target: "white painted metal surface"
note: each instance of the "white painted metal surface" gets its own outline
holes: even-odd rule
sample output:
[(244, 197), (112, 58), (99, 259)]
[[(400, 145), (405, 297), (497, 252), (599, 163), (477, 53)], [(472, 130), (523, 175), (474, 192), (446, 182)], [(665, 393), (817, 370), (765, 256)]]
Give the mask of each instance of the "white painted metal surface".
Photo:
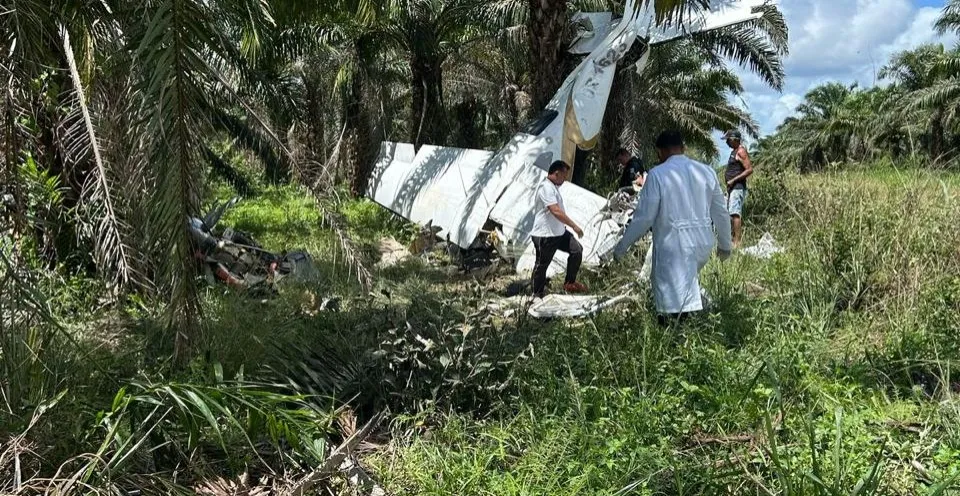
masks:
[(594, 51), (612, 30), (616, 24), (613, 22), (613, 16), (611, 12), (601, 12), (583, 13), (582, 12), (574, 15), (570, 22), (579, 28), (570, 47), (569, 52), (576, 55), (585, 55)]
[(386, 208), (411, 221), (424, 225), (432, 220), (434, 225), (442, 228), (438, 236), (465, 248), (473, 242), (485, 222), (503, 186), (502, 177), (487, 166), (494, 154), (488, 151), (448, 148), (424, 145), (411, 162), (404, 161), (408, 156), (407, 145), (401, 144), (396, 147), (404, 153), (390, 156), (389, 148), (384, 151), (378, 166), (383, 163), (383, 170), (375, 174), (370, 189), (372, 199)]
[(688, 11), (682, 16), (683, 22), (682, 26), (672, 25), (662, 25), (658, 26), (650, 24), (648, 17), (649, 37), (651, 44), (659, 44), (671, 41), (695, 33), (708, 31), (745, 22), (762, 17), (762, 13), (753, 13), (753, 9), (764, 5), (765, 0), (712, 0), (709, 11), (704, 12)]
[(440, 147), (424, 145), (416, 155), (412, 155), (413, 146), (408, 144), (384, 143), (370, 183), (369, 196), (376, 202), (403, 217), (422, 225), (432, 220), (434, 225), (443, 228), (439, 235), (463, 248), (469, 247), (475, 240), (505, 188), (524, 170), (537, 170), (538, 161), (550, 160), (550, 154), (543, 154), (547, 146), (545, 139), (519, 133), (496, 154), (486, 151)]
[(389, 199), (394, 198), (402, 182), (402, 178), (408, 171), (412, 164), (416, 154), (413, 144), (389, 142), (382, 142), (380, 152), (368, 182), (367, 194), (369, 198), (382, 205), (389, 203)]
[[(443, 229), (439, 235), (465, 249), (471, 245), (489, 217), (502, 224), (505, 242), (514, 246), (503, 250), (518, 255), (517, 271), (526, 272), (533, 268), (533, 249), (529, 242), (533, 218), (533, 196), (548, 167), (554, 160), (563, 159), (572, 165), (576, 148), (591, 149), (600, 131), (617, 64), (640, 36), (655, 44), (664, 43), (694, 33), (736, 24), (761, 17), (751, 11), (765, 0), (712, 0), (710, 12), (685, 15), (684, 26), (656, 26), (651, 1), (634, 10), (635, 0), (627, 0), (624, 17), (615, 22), (610, 13), (579, 14), (576, 18), (588, 20), (592, 28), (581, 31), (570, 50), (574, 53), (590, 53), (566, 79), (546, 108), (559, 114), (538, 136), (519, 134), (496, 153), (425, 145), (417, 154), (411, 144), (384, 142), (370, 182), (368, 196), (381, 205), (410, 220), (422, 225), (431, 221)], [(585, 265), (597, 264), (615, 245), (620, 233), (620, 226), (612, 220), (603, 220), (604, 198), (571, 184), (561, 187), (568, 213), (584, 230)], [(565, 268), (566, 254), (559, 253), (548, 273), (554, 275)], [(637, 65), (639, 71), (646, 63), (649, 50)]]
[(628, 0), (625, 9), (626, 14), (618, 25), (586, 60), (573, 86), (571, 94), (572, 106), (578, 127), (577, 134), (585, 141), (591, 141), (599, 134), (617, 67), (617, 63), (630, 49), (637, 37), (636, 13), (633, 7), (633, 0)]

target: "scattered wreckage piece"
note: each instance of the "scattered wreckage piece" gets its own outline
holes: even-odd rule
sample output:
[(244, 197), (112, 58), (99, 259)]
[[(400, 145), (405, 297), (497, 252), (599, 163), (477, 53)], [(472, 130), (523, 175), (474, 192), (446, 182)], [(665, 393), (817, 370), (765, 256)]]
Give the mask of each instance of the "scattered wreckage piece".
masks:
[(487, 310), (499, 313), (505, 318), (515, 316), (517, 311), (525, 308), (528, 315), (538, 319), (563, 318), (575, 318), (593, 315), (603, 310), (636, 298), (627, 287), (619, 295), (612, 297), (577, 295), (551, 294), (541, 299), (532, 299), (528, 296), (515, 296), (492, 302), (487, 305)]
[(249, 290), (258, 289), (274, 290), (276, 284), (285, 279), (304, 281), (315, 279), (317, 272), (316, 267), (310, 254), (304, 250), (276, 253), (266, 250), (248, 234), (228, 228), (218, 233), (216, 227), (223, 215), (238, 202), (240, 198), (233, 198), (228, 203), (216, 205), (203, 219), (195, 217), (188, 219), (188, 225), (194, 250), (194, 257), (201, 264), (204, 276), (212, 285), (218, 281), (234, 288)]
[(765, 233), (757, 245), (743, 249), (743, 253), (760, 259), (770, 259), (774, 255), (786, 251), (777, 242), (770, 233)]
[(623, 294), (610, 298), (595, 296), (588, 296), (557, 294), (550, 294), (533, 304), (528, 310), (529, 315), (537, 319), (552, 318), (572, 318), (592, 315), (604, 309), (626, 301), (633, 297), (629, 294)]
[[(761, 19), (768, 0), (711, 0), (708, 11), (687, 10), (681, 24), (658, 23), (652, 1), (637, 8), (635, 0), (627, 0), (622, 17), (608, 13), (579, 13), (573, 18), (577, 31), (569, 51), (585, 57), (565, 80), (543, 112), (495, 154), (487, 151), (424, 145), (418, 152), (412, 144), (384, 142), (370, 181), (368, 198), (410, 221), (423, 225), (431, 221), (441, 228), (438, 235), (464, 250), (489, 241), (486, 233), (502, 228), (500, 237), (492, 243), (505, 258), (517, 260), (517, 272), (532, 271), (532, 248), (528, 246), (533, 219), (534, 191), (552, 162), (561, 159), (576, 169), (585, 165), (589, 152), (597, 145), (615, 74), (623, 64), (642, 72), (649, 60), (650, 47), (699, 33)], [(568, 212), (584, 229), (585, 266), (596, 265), (612, 250), (631, 212), (611, 212), (611, 201), (572, 185), (566, 185), (561, 189)], [(547, 274), (556, 274), (565, 263), (566, 255), (559, 251)], [(639, 56), (624, 59), (635, 51)]]

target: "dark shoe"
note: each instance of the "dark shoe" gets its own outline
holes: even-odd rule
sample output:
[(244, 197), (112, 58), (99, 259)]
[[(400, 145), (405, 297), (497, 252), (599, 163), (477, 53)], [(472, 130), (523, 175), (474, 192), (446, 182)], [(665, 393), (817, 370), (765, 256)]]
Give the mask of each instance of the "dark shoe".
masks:
[(579, 293), (585, 293), (589, 290), (584, 284), (577, 282), (567, 283), (563, 286), (565, 292), (574, 294)]

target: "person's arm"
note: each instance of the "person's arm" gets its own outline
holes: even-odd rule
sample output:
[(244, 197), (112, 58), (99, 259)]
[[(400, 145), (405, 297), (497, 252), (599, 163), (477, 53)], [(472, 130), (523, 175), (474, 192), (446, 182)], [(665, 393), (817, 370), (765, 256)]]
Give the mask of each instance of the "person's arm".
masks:
[(635, 182), (636, 186), (643, 188), (647, 175), (646, 171), (641, 171), (638, 175), (636, 180)]
[(661, 195), (659, 185), (654, 177), (650, 177), (641, 191), (632, 221), (627, 227), (623, 237), (614, 249), (614, 257), (619, 259), (642, 237), (652, 228), (659, 213)]
[(753, 174), (752, 164), (748, 153), (744, 147), (740, 147), (737, 152), (736, 156), (738, 160), (740, 160), (744, 167), (744, 171), (734, 178), (727, 182), (727, 186), (729, 187), (738, 182), (746, 179)]
[(560, 207), (559, 204), (554, 203), (546, 207), (555, 218), (565, 225), (571, 228), (578, 237), (583, 237), (583, 232), (579, 226), (570, 219)]
[(732, 230), (730, 217), (726, 202), (725, 196), (722, 190), (719, 182), (717, 182), (714, 189), (711, 201), (710, 211), (711, 217), (717, 231), (718, 245), (718, 250), (722, 257), (728, 256), (732, 250)]

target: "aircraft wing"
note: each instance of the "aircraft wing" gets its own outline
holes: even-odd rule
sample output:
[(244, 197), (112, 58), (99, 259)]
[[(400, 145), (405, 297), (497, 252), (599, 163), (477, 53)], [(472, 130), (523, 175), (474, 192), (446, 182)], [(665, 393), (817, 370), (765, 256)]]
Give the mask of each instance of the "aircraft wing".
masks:
[(370, 181), (367, 195), (375, 202), (410, 221), (423, 225), (430, 222), (441, 229), (438, 235), (463, 248), (468, 248), (473, 244), (503, 191), (522, 169), (533, 167), (545, 147), (544, 141), (533, 136), (520, 134), (516, 136), (498, 152), (426, 145), (414, 154), (413, 144), (384, 142)]
[(769, 2), (765, 0), (714, 0), (709, 10), (705, 12), (688, 12), (683, 16), (684, 22), (681, 26), (666, 25), (657, 27), (651, 30), (648, 43), (655, 45), (666, 43), (697, 33), (701, 33), (751, 21), (762, 17), (762, 13), (754, 10)]

